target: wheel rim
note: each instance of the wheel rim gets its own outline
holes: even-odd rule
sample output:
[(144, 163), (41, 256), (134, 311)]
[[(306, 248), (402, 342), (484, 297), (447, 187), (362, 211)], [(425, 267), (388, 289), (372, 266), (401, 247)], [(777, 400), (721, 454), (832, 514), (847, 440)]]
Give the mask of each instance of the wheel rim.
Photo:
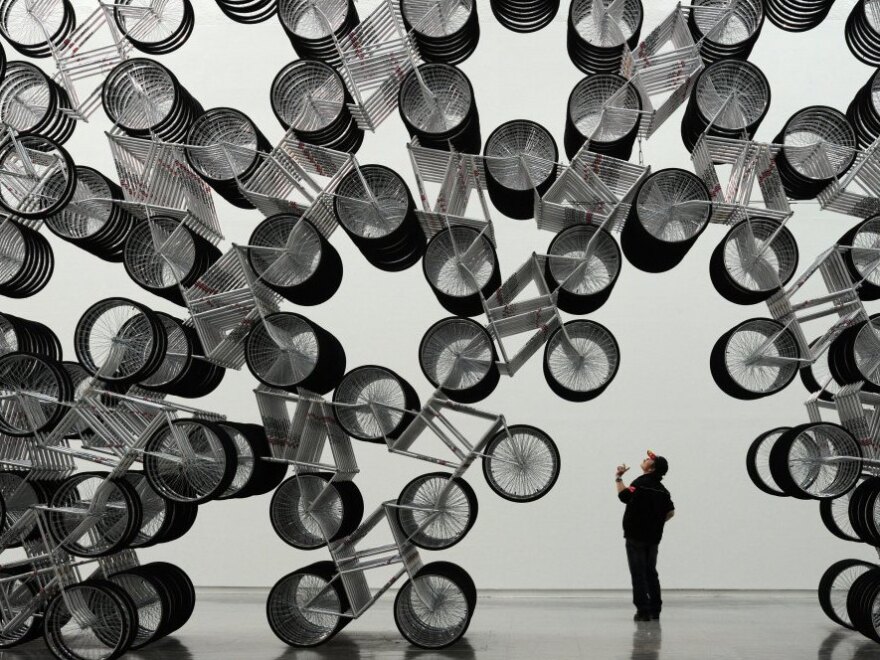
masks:
[(261, 320), (250, 332), (246, 345), (246, 357), (248, 365), (259, 378), (270, 385), (278, 387), (290, 387), (301, 383), (315, 371), (320, 359), (318, 338), (314, 327), (303, 318), (291, 313), (275, 313)]
[[(453, 642), (461, 636), (469, 621), (470, 611), (465, 594), (459, 585), (447, 577), (436, 575), (421, 575), (404, 585), (395, 604), (396, 621), (407, 638), (421, 646), (428, 647), (443, 647)], [(414, 580), (419, 582), (417, 587), (413, 585)]]
[(550, 438), (536, 429), (515, 426), (509, 428), (509, 433), (501, 433), (492, 440), (486, 450), (487, 458), (487, 467), (485, 471), (490, 487), (510, 499), (521, 501), (532, 501), (546, 494), (554, 485), (559, 473), (559, 457), (555, 446)]
[(144, 466), (153, 487), (161, 494), (173, 500), (188, 502), (201, 500), (212, 497), (223, 487), (227, 474), (227, 455), (225, 445), (214, 430), (199, 422), (186, 420), (177, 420), (165, 427), (148, 443)]
[(279, 487), (272, 499), (270, 506), (270, 515), (273, 527), (280, 538), (290, 545), (301, 548), (315, 548), (323, 546), (327, 539), (332, 539), (340, 528), (343, 516), (343, 502), (337, 490), (328, 484), (326, 480), (314, 475), (304, 475), (288, 479)]
[(333, 409), (341, 426), (350, 434), (358, 438), (379, 440), (397, 430), (404, 417), (407, 404), (407, 396), (402, 382), (394, 373), (379, 367), (364, 367), (348, 372), (334, 392), (333, 402), (337, 404)]
[(461, 298), (481, 292), (489, 282), (495, 270), (496, 259), (494, 250), (486, 237), (472, 228), (460, 226), (454, 226), (437, 234), (428, 244), (424, 260), (424, 268), (428, 281), (441, 292), (449, 296)]
[[(789, 450), (787, 463), (790, 475), (800, 489), (813, 497), (833, 497), (841, 495), (851, 489), (859, 479), (861, 468), (861, 449), (855, 438), (843, 428), (828, 424), (819, 423), (811, 425), (800, 432), (794, 439)], [(850, 456), (852, 460), (837, 460)]]
[(470, 500), (462, 487), (448, 476), (428, 475), (410, 482), (398, 498), (398, 519), (405, 534), (421, 547), (437, 549), (447, 547), (461, 539), (469, 529), (473, 513)]
[(117, 650), (122, 650), (132, 622), (120, 602), (107, 591), (90, 585), (81, 584), (68, 587), (64, 595), (56, 597), (50, 604), (45, 617), (46, 638), (49, 645), (59, 656), (87, 660), (101, 660)]
[[(747, 322), (735, 329), (728, 339), (725, 349), (724, 359), (728, 374), (738, 386), (749, 392), (759, 394), (769, 394), (782, 388), (793, 378), (799, 366), (797, 359), (799, 355), (797, 344), (792, 334), (775, 322), (760, 319)], [(775, 361), (776, 357), (787, 361)]]
[(607, 386), (616, 374), (620, 358), (617, 343), (612, 334), (605, 327), (590, 321), (577, 320), (568, 323), (554, 332), (546, 347), (546, 364), (549, 372), (553, 379), (568, 390), (581, 393), (592, 392)]
[(296, 573), (281, 579), (271, 591), (267, 606), (267, 613), (273, 631), (286, 643), (297, 646), (310, 646), (318, 644), (331, 637), (339, 624), (340, 617), (329, 612), (341, 611), (341, 604), (338, 595), (332, 587), (328, 587), (329, 581), (320, 576), (309, 573)]
[(495, 356), (493, 344), (490, 337), (481, 325), (468, 319), (454, 318), (439, 322), (426, 333), (420, 349), (420, 361), (423, 370), (432, 384), (450, 390), (467, 390), (483, 382), (495, 364)]

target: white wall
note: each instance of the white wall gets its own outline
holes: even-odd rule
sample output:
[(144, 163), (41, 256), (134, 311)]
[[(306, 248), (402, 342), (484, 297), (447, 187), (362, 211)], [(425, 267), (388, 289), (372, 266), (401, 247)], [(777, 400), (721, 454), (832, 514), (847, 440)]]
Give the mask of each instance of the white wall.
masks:
[[(618, 463), (638, 464), (647, 447), (668, 456), (671, 466), (667, 481), (679, 513), (667, 529), (660, 559), (664, 585), (679, 588), (813, 588), (826, 565), (845, 556), (872, 558), (872, 549), (835, 540), (820, 523), (817, 503), (768, 497), (751, 486), (744, 468), (744, 455), (752, 438), (771, 427), (807, 422), (802, 402), (806, 395), (798, 380), (780, 395), (754, 402), (738, 402), (720, 393), (709, 375), (708, 356), (715, 339), (736, 322), (767, 313), (765, 308), (740, 308), (721, 299), (708, 280), (708, 258), (725, 230), (712, 225), (680, 266), (665, 275), (647, 275), (626, 264), (610, 302), (592, 316), (615, 332), (622, 351), (622, 366), (610, 390), (592, 402), (572, 405), (555, 397), (544, 383), (539, 355), (479, 406), (506, 414), (508, 422), (536, 424), (554, 436), (562, 452), (562, 473), (555, 490), (537, 504), (517, 505), (501, 500), (487, 488), (477, 467), (467, 477), (478, 493), (481, 510), (476, 526), (457, 548), (432, 556), (461, 563), (484, 588), (620, 588), (628, 585), (620, 521), (622, 507), (614, 497), (613, 470)], [(330, 302), (304, 312), (337, 335), (346, 347), (350, 367), (366, 363), (387, 364), (412, 382), (424, 399), (431, 391), (417, 364), (418, 341), (429, 325), (446, 314), (431, 294), (418, 266), (394, 275), (371, 268), (340, 231), (332, 238), (346, 265), (342, 288)], [(484, 137), (498, 124), (513, 118), (529, 118), (548, 126), (561, 146), (566, 98), (581, 75), (567, 58), (565, 43), (567, 1), (553, 24), (537, 34), (515, 35), (496, 24), (486, 2), (480, 2), (482, 38), (477, 53), (461, 66), (474, 83)], [(183, 49), (161, 59), (206, 108), (225, 104), (247, 112), (273, 143), (283, 134), (269, 106), (269, 86), (276, 72), (295, 56), (277, 21), (245, 27), (225, 19), (210, 0), (193, 0), (198, 22), (193, 36)], [(296, 567), (327, 557), (324, 551), (306, 553), (289, 548), (275, 537), (268, 521), (268, 497), (204, 505), (194, 530), (182, 541), (142, 553), (144, 557), (176, 561), (201, 585), (268, 585)], [(843, 22), (852, 3), (838, 3), (831, 18), (814, 31), (793, 36), (767, 24), (751, 58), (768, 76), (773, 92), (771, 108), (757, 137), (770, 141), (788, 116), (801, 107), (822, 102), (843, 109), (872, 72), (849, 53), (843, 39)], [(182, 315), (185, 311), (141, 290), (128, 280), (121, 266), (104, 263), (50, 236), (58, 261), (49, 287), (31, 300), (3, 301), (0, 310), (48, 322), (63, 340), (66, 354), (72, 356), (72, 332), (79, 315), (93, 302), (107, 296), (132, 296), (158, 309)], [(433, 466), (386, 453), (380, 446), (356, 444), (362, 471), (357, 480), (369, 509), (395, 496), (409, 479)], [(855, 221), (821, 212), (812, 204), (804, 204), (789, 224), (799, 243), (802, 269)], [(396, 114), (365, 140), (358, 162), (387, 164), (415, 185), (405, 149), (407, 136)], [(532, 251), (545, 251), (552, 235), (498, 215), (496, 230), (503, 275), (512, 272)], [(229, 374), (217, 392), (196, 404), (241, 421), (258, 421), (253, 378), (246, 372)], [(109, 124), (99, 109), (91, 123), (79, 126), (68, 147), (75, 160), (117, 178), (103, 132)], [(691, 167), (679, 135), (680, 109), (645, 146), (645, 162), (655, 167)], [(240, 211), (216, 199), (226, 239), (243, 243), (262, 216), (256, 211)], [(672, 0), (646, 0), (645, 36), (674, 6)]]

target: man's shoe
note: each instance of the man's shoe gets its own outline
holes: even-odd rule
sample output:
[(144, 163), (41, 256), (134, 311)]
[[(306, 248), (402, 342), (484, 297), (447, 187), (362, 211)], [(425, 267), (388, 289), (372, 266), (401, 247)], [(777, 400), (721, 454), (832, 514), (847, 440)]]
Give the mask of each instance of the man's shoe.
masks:
[(635, 621), (651, 621), (651, 616), (647, 612), (637, 611), (632, 619)]

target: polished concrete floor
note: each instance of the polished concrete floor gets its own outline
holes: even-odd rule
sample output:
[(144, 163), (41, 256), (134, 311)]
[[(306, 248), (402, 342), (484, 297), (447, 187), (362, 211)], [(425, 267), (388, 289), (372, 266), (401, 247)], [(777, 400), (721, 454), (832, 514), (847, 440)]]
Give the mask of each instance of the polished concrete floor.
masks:
[[(328, 644), (313, 650), (296, 650), (285, 647), (270, 632), (264, 618), (265, 591), (255, 590), (201, 590), (196, 611), (190, 623), (176, 635), (126, 657), (143, 660), (404, 660), (571, 660), (880, 660), (880, 645), (835, 626), (822, 615), (813, 592), (668, 592), (662, 622), (634, 623), (628, 598), (622, 592), (587, 592), (563, 595), (558, 593), (534, 594), (482, 593), (466, 638), (455, 647), (435, 653), (412, 648), (396, 632), (390, 605), (393, 599), (387, 595), (377, 605)], [(0, 653), (0, 660), (44, 658), (48, 656), (41, 642), (34, 642), (20, 649)]]

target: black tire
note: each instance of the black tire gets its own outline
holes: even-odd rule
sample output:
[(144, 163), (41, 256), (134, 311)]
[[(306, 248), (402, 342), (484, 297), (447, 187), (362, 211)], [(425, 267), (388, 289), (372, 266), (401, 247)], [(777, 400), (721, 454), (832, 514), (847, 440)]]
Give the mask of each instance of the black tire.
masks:
[[(821, 577), (818, 588), (818, 600), (823, 611), (833, 622), (850, 629), (854, 629), (846, 611), (847, 595), (850, 587), (858, 576), (864, 572), (872, 569), (876, 569), (876, 565), (864, 561), (853, 559), (846, 559), (833, 563)], [(843, 592), (843, 601), (841, 606), (839, 598), (834, 592), (839, 590)]]
[[(550, 436), (538, 428), (527, 425), (511, 425), (494, 436), (486, 445), (482, 465), (484, 477), (492, 490), (502, 498), (512, 502), (520, 503), (533, 502), (543, 497), (554, 487), (560, 472), (561, 459), (557, 446)], [(512, 450), (507, 446), (523, 436), (532, 440), (531, 445), (527, 451)], [(515, 474), (505, 481), (501, 478), (504, 468), (512, 464), (512, 460), (516, 465)], [(507, 452), (507, 460), (493, 461), (493, 457)]]
[(445, 610), (446, 619), (450, 619), (448, 627), (433, 626), (419, 617), (419, 610), (425, 608), (414, 607), (414, 601), (419, 599), (418, 591), (413, 587), (413, 580), (407, 581), (398, 592), (394, 605), (395, 622), (401, 634), (411, 643), (419, 648), (432, 649), (440, 649), (448, 647), (458, 641), (466, 632), (473, 614), (474, 592), (473, 581), (462, 576), (463, 569), (451, 570), (445, 561), (436, 566), (432, 563), (423, 566), (412, 579), (438, 581), (443, 584), (444, 599), (426, 608), (435, 616), (442, 606)]
[(820, 507), (820, 516), (826, 528), (835, 536), (845, 541), (858, 542), (862, 542), (862, 540), (855, 532), (851, 524), (849, 517), (849, 503), (853, 490), (837, 498), (822, 500), (819, 503)]
[(789, 431), (791, 427), (778, 427), (760, 435), (751, 443), (746, 456), (746, 467), (748, 475), (755, 486), (763, 492), (773, 496), (784, 497), (789, 496), (774, 482), (770, 471), (769, 456), (775, 443), (785, 432)]
[[(473, 490), (467, 482), (446, 472), (436, 472), (422, 475), (411, 480), (402, 490), (397, 500), (397, 515), (398, 523), (406, 537), (417, 547), (427, 550), (435, 550), (446, 549), (455, 545), (463, 539), (474, 525), (478, 514), (478, 501)], [(415, 509), (406, 507), (417, 507), (423, 513), (430, 508), (432, 512), (437, 514), (427, 525), (424, 518), (420, 519)], [(442, 511), (437, 507), (437, 499), (443, 492), (447, 492), (446, 510)], [(450, 479), (453, 483), (445, 490)]]
[[(853, 435), (840, 425), (826, 422), (798, 425), (781, 435), (770, 452), (770, 469), (774, 480), (783, 491), (798, 499), (825, 499), (838, 497), (855, 487), (861, 474), (862, 458), (861, 446)], [(815, 461), (804, 471), (803, 465), (807, 463), (807, 458), (796, 458), (796, 464), (801, 466), (799, 475), (794, 475), (791, 470), (791, 457), (799, 451), (809, 451), (811, 446), (814, 450)], [(854, 460), (829, 463), (822, 460), (829, 456), (838, 457), (851, 456)]]

